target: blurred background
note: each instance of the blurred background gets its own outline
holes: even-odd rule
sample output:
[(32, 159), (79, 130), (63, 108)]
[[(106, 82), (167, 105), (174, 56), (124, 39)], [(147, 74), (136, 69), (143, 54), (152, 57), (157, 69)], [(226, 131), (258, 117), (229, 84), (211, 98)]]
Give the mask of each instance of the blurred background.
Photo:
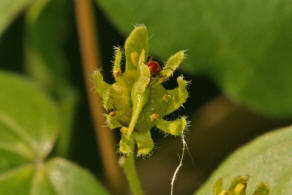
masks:
[[(213, 171), (231, 152), (259, 135), (292, 122), (292, 109), (292, 5), (286, 0), (238, 0), (234, 1), (198, 0), (167, 1), (163, 0), (134, 1), (100, 0), (92, 2), (103, 71), (106, 81), (113, 82), (111, 71), (114, 46), (123, 46), (126, 37), (135, 24), (145, 24), (149, 30), (151, 55), (163, 64), (170, 55), (181, 49), (187, 50), (187, 58), (183, 63), (181, 68), (165, 86), (173, 89), (176, 85), (175, 78), (182, 73), (191, 83), (189, 89), (190, 97), (183, 107), (168, 117), (172, 119), (179, 115), (187, 115), (191, 125), (185, 134), (189, 150), (185, 156), (182, 168), (178, 175), (175, 185), (175, 194), (191, 194), (203, 184)], [(106, 185), (107, 184), (99, 150), (95, 138), (93, 122), (91, 118), (83, 74), (82, 63), (74, 9), (74, 1), (64, 0), (50, 0), (40, 6), (36, 1), (31, 3), (11, 20), (10, 24), (2, 33), (0, 39), (0, 69), (28, 75), (36, 80), (56, 102), (62, 102), (65, 108), (72, 111), (67, 120), (72, 122), (67, 129), (72, 129), (71, 138), (67, 137), (65, 141), (70, 143), (68, 158), (89, 169)], [(178, 163), (181, 152), (181, 143), (178, 137), (166, 136), (153, 128), (152, 133), (156, 145), (152, 154), (137, 160), (138, 171), (146, 194), (169, 194), (171, 177)], [(118, 150), (119, 132), (117, 130), (114, 134), (116, 152)]]

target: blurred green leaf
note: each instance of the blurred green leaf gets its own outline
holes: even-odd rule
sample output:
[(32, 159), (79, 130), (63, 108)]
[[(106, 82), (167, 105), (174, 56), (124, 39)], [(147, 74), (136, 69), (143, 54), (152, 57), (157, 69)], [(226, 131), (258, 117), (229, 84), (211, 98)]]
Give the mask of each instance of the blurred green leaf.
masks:
[(63, 159), (58, 158), (54, 158), (44, 165), (44, 167), (40, 168), (38, 174), (35, 184), (32, 189), (35, 195), (43, 195), (45, 194), (52, 195), (107, 195), (108, 194), (104, 189), (89, 172), (74, 164), (67, 161)]
[(11, 73), (5, 72), (0, 72), (0, 87), (1, 91), (0, 96), (0, 195), (7, 195), (84, 195), (103, 195), (108, 194), (89, 172), (74, 164), (58, 158), (50, 160), (47, 162), (43, 161), (51, 151), (54, 145), (60, 127), (59, 114), (56, 107), (40, 90), (27, 79)]
[(170, 54), (179, 49), (187, 49), (188, 59), (183, 63), (182, 68), (189, 73), (208, 75), (233, 99), (256, 110), (273, 116), (284, 117), (292, 117), (292, 92), (291, 88), (292, 76), (292, 24), (292, 5), (290, 0), (221, 0), (171, 0), (165, 1), (149, 0), (145, 1), (139, 0), (126, 0), (122, 1), (110, 0), (96, 0), (114, 24), (126, 35), (130, 32), (133, 24), (144, 24), (149, 28), (151, 40), (152, 51), (163, 59), (167, 58)]
[(72, 124), (75, 112), (75, 107), (77, 103), (77, 91), (71, 87), (69, 83), (69, 65), (65, 55), (65, 46), (70, 29), (74, 28), (71, 24), (70, 12), (72, 12), (71, 1), (67, 0), (41, 0), (35, 2), (28, 10), (26, 20), (26, 38), (25, 45), (26, 59), (25, 66), (27, 73), (50, 94), (58, 104), (58, 106), (61, 112), (62, 122), (62, 126), (56, 152), (60, 155), (67, 156), (69, 148), (72, 129)]
[[(235, 177), (242, 175), (248, 175), (250, 178), (248, 183), (247, 192), (248, 195), (262, 182), (266, 183), (270, 189), (270, 195), (281, 195), (292, 194), (292, 167), (291, 163), (292, 155), (292, 128), (291, 126), (284, 128), (267, 134), (260, 137), (238, 150), (223, 162), (210, 178), (200, 189), (195, 195), (203, 195), (212, 194), (212, 189), (215, 182), (220, 178), (224, 179), (223, 189), (227, 189), (229, 185)], [(261, 188), (257, 189), (261, 191)]]
[(1, 36), (4, 31), (17, 15), (27, 6), (32, 2), (35, 0), (1, 0), (0, 3), (0, 39), (1, 37)]
[(43, 95), (39, 92), (37, 88), (24, 79), (23, 80), (16, 75), (0, 72), (0, 87), (1, 91), (0, 96), (0, 118), (1, 132), (0, 136), (1, 148), (1, 168), (0, 167), (1, 172), (32, 161), (38, 159), (40, 160), (45, 158), (51, 150), (59, 128), (58, 114), (55, 106)]

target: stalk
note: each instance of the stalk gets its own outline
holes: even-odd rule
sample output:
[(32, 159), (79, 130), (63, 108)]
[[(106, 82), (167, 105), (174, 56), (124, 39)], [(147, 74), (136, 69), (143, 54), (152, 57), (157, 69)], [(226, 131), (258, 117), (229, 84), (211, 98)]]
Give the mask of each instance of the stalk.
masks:
[(119, 161), (120, 165), (122, 168), (126, 177), (132, 193), (134, 195), (144, 195), (142, 187), (138, 176), (137, 171), (135, 164), (135, 145), (134, 141), (132, 141), (131, 146), (131, 151), (133, 151), (129, 153), (125, 156), (121, 157)]
[(88, 97), (92, 118), (93, 119), (96, 137), (96, 141), (98, 144), (104, 169), (108, 184), (114, 194), (119, 194), (123, 191), (122, 178), (120, 170), (118, 166), (115, 149), (115, 143), (111, 131), (107, 128), (105, 124), (105, 120), (103, 115), (104, 111), (99, 97), (92, 89), (94, 89), (94, 85), (91, 78), (94, 71), (98, 68), (102, 67), (100, 54), (96, 35), (97, 35), (95, 16), (91, 1), (89, 0), (75, 0), (75, 10), (77, 22), (77, 27), (78, 31), (81, 50), (83, 65), (84, 76), (85, 80)]

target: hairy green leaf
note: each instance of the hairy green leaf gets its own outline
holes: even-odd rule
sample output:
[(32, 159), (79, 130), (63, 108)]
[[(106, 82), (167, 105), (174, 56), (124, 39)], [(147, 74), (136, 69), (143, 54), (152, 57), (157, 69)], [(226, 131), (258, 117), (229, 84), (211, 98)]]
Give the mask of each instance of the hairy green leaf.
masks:
[(230, 184), (235, 177), (248, 174), (249, 178), (246, 194), (249, 195), (256, 189), (255, 194), (268, 194), (267, 187), (268, 185), (270, 190), (269, 195), (281, 195), (292, 194), (292, 167), (291, 163), (292, 155), (292, 127), (287, 127), (267, 134), (260, 137), (243, 147), (230, 156), (214, 173), (211, 177), (201, 188), (195, 195), (211, 195), (214, 183), (220, 178), (224, 179), (223, 189), (227, 189)]
[(292, 76), (292, 54), (292, 3), (288, 0), (212, 0), (171, 0), (165, 1), (149, 0), (145, 1), (137, 0), (126, 0), (122, 1), (110, 0), (96, 0), (114, 24), (126, 35), (131, 31), (133, 24), (145, 24), (148, 28), (151, 36), (151, 50), (157, 55), (164, 59), (179, 48), (187, 49), (188, 57), (182, 65), (183, 70), (196, 74), (203, 74), (207, 75), (217, 82), (217, 83), (229, 97), (256, 110), (273, 116), (284, 117), (292, 116), (292, 92), (291, 88)]

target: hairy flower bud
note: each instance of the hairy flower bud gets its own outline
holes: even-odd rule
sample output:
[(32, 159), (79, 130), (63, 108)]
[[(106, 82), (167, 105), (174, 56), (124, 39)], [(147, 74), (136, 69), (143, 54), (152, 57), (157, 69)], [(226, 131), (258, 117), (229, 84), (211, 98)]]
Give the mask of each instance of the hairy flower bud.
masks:
[(113, 75), (116, 81), (112, 84), (109, 84), (104, 81), (101, 73), (97, 69), (93, 74), (96, 91), (103, 100), (104, 107), (108, 112), (105, 116), (107, 120), (107, 124), (111, 129), (120, 128), (121, 133), (120, 152), (125, 153), (133, 152), (130, 146), (131, 143), (136, 143), (138, 150), (138, 155), (146, 155), (153, 149), (154, 145), (151, 135), (150, 130), (155, 126), (167, 133), (174, 135), (180, 135), (184, 130), (187, 124), (186, 117), (182, 117), (174, 121), (168, 121), (162, 118), (171, 113), (179, 108), (186, 101), (188, 94), (186, 87), (187, 83), (182, 76), (177, 78), (178, 86), (177, 88), (170, 90), (165, 89), (161, 83), (165, 81), (170, 77), (180, 64), (184, 57), (184, 51), (180, 51), (173, 55), (169, 59), (160, 71), (156, 71), (153, 75), (146, 61), (148, 57), (148, 33), (145, 26), (139, 24), (131, 33), (125, 43), (125, 70), (123, 73), (121, 66), (122, 52), (120, 48), (115, 48), (115, 57), (113, 69)]

